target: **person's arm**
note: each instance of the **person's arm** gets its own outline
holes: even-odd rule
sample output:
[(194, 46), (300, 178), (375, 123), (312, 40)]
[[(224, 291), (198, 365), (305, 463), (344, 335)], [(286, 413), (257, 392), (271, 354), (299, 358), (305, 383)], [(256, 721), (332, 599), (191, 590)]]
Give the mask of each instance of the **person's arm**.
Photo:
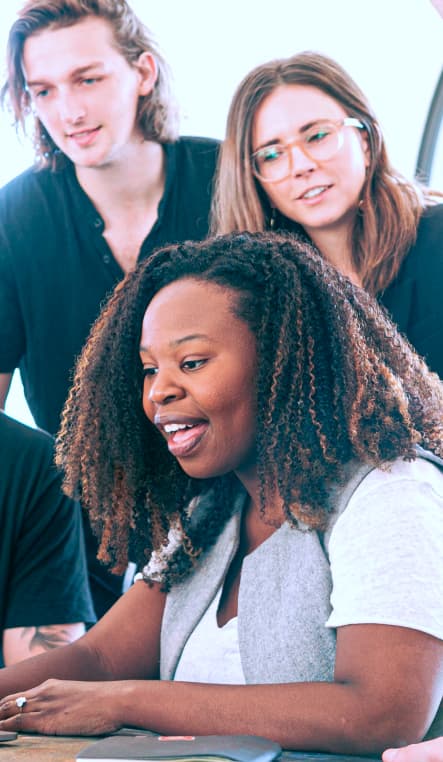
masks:
[(82, 636), (85, 632), (85, 625), (81, 622), (68, 624), (59, 624), (8, 628), (3, 631), (3, 663), (8, 666), (22, 660), (60, 646), (65, 646)]
[[(336, 523), (329, 545), (333, 568), (334, 589), (337, 636), (334, 681), (325, 682), (249, 685), (216, 685), (158, 680), (159, 635), (164, 601), (159, 592), (139, 581), (89, 633), (72, 645), (23, 663), (28, 671), (33, 662), (38, 670), (17, 685), (21, 664), (0, 675), (0, 696), (15, 691), (0, 703), (0, 727), (46, 733), (100, 734), (125, 725), (145, 727), (167, 734), (258, 734), (273, 738), (284, 747), (353, 754), (381, 753), (385, 748), (422, 740), (437, 712), (443, 691), (443, 639), (426, 633), (430, 621), (425, 612), (432, 611), (432, 624), (437, 629), (441, 610), (441, 501), (430, 488), (435, 481), (435, 468), (401, 464), (387, 476), (382, 474), (382, 485), (370, 483)], [(406, 620), (412, 609), (414, 625), (351, 624), (351, 612), (360, 611), (362, 617), (368, 595), (377, 612)], [(27, 688), (48, 675), (69, 680), (88, 680), (88, 683), (51, 681), (28, 692)], [(357, 588), (361, 594), (359, 607), (347, 605), (345, 592)], [(14, 701), (24, 689), (28, 702), (20, 715)], [(415, 468), (426, 472), (414, 491)], [(76, 657), (69, 668), (62, 665), (65, 652)], [(356, 556), (349, 567), (339, 557)], [(401, 596), (408, 605), (403, 612), (396, 597)], [(363, 519), (370, 503), (372, 523)], [(89, 707), (94, 704), (93, 718)]]
[(89, 592), (83, 542), (80, 506), (62, 494), (60, 478), (53, 465), (53, 439), (43, 432), (28, 427), (0, 413), (0, 441), (4, 454), (0, 469), (3, 488), (0, 495), (0, 513), (3, 518), (1, 551), (2, 555), (1, 582), (3, 592), (2, 627), (3, 661), (8, 665), (55, 647), (68, 644), (85, 633), (85, 622), (95, 622), (95, 617)]
[(439, 737), (428, 741), (416, 744), (412, 744), (402, 748), (395, 748), (387, 749), (382, 755), (383, 762), (443, 762), (443, 737)]
[(99, 621), (81, 638), (62, 648), (57, 648), (0, 670), (0, 699), (10, 693), (29, 689), (51, 677), (67, 680), (102, 681), (130, 679), (153, 679), (159, 676), (160, 631), (165, 598), (157, 586), (150, 588), (143, 580), (135, 583)]
[[(346, 626), (338, 630), (337, 661), (334, 682), (240, 686), (158, 681), (159, 635), (163, 604), (160, 592), (143, 588), (144, 582), (138, 582), (91, 631), (74, 644), (0, 672), (0, 695), (15, 691), (0, 702), (0, 728), (53, 734), (97, 734), (110, 732), (124, 725), (148, 728), (167, 734), (258, 734), (274, 739), (286, 748), (322, 750), (335, 753), (379, 753), (388, 746), (416, 741), (423, 737), (437, 710), (443, 687), (443, 642), (411, 629), (381, 625)], [(22, 714), (14, 703), (20, 694), (26, 695), (27, 703)], [(27, 688), (50, 675), (63, 680), (50, 680), (32, 690)], [(89, 682), (64, 682), (84, 679)]]
[(12, 373), (0, 373), (0, 409), (4, 409), (12, 378)]

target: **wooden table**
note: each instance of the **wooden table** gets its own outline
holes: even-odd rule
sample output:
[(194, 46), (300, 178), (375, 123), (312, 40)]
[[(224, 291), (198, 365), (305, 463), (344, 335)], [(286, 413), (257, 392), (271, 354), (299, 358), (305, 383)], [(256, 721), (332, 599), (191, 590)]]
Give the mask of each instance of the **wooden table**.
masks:
[(19, 734), (17, 740), (10, 742), (0, 742), (0, 762), (52, 762), (75, 762), (76, 754), (82, 749), (96, 739), (89, 737), (61, 737)]

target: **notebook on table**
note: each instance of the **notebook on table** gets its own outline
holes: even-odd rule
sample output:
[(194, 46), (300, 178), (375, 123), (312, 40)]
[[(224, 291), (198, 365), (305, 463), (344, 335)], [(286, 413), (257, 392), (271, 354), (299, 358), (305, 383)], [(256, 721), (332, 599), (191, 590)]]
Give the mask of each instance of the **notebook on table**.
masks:
[(82, 762), (131, 762), (135, 760), (146, 762), (222, 762), (228, 760), (235, 762), (271, 762), (281, 754), (281, 747), (276, 743), (263, 737), (247, 735), (180, 736), (166, 736), (146, 734), (137, 735), (135, 730), (133, 734), (120, 733), (94, 742), (78, 753), (76, 759)]
[(0, 742), (5, 742), (12, 741), (17, 739), (17, 733), (12, 731), (0, 731)]

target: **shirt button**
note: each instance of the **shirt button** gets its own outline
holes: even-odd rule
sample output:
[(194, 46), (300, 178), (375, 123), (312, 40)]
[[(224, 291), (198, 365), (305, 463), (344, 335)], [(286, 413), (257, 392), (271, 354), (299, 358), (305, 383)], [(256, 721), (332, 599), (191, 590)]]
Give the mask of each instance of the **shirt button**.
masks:
[(105, 264), (109, 264), (111, 260), (111, 259), (109, 254), (104, 254), (103, 257), (103, 261)]
[(95, 218), (93, 223), (95, 228), (98, 229), (102, 229), (103, 227), (103, 222), (101, 218), (100, 217), (96, 217), (98, 218)]

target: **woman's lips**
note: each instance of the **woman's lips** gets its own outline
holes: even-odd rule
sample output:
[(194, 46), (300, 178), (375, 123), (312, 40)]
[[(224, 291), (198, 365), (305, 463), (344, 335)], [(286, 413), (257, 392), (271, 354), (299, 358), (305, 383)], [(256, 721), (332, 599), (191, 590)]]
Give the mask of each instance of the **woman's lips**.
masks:
[(322, 200), (327, 192), (329, 191), (332, 186), (330, 185), (319, 185), (308, 189), (297, 197), (297, 201), (310, 205), (314, 204)]
[(203, 422), (195, 425), (190, 428), (182, 429), (167, 435), (167, 442), (168, 448), (172, 455), (177, 458), (187, 456), (193, 453), (204, 436), (208, 428), (208, 423)]

